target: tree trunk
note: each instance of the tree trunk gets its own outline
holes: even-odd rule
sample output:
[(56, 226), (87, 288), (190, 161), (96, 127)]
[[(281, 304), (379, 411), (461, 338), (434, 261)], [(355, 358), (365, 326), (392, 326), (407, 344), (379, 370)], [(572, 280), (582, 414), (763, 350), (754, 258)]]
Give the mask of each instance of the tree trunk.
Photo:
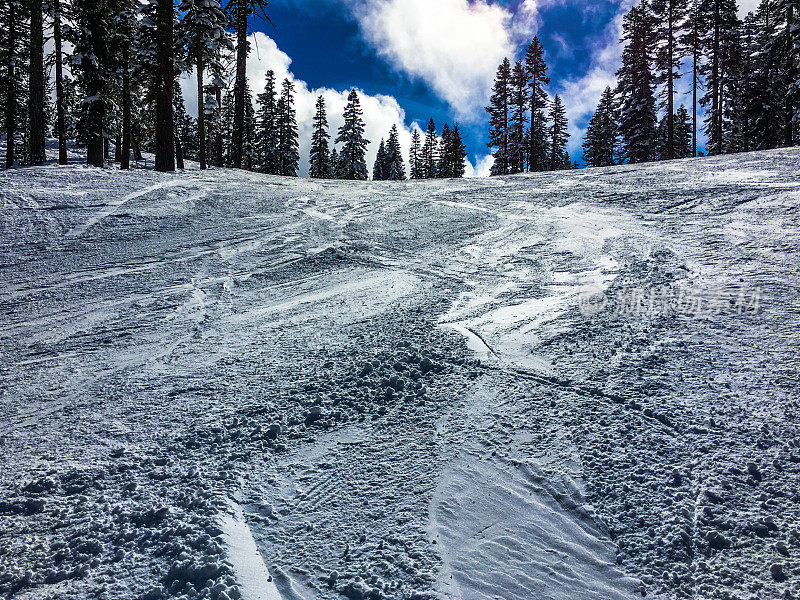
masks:
[(216, 91), (217, 113), (217, 120), (215, 136), (215, 159), (217, 167), (223, 167), (223, 150), (222, 127), (222, 96), (221, 89), (217, 87)]
[(693, 45), (693, 78), (692, 95), (693, 99), (692, 112), (692, 135), (693, 157), (697, 157), (697, 99), (698, 77), (698, 56), (697, 37), (695, 33)]
[(122, 96), (122, 140), (120, 168), (126, 170), (130, 168), (130, 157), (132, 133), (131, 131), (132, 123), (131, 113), (132, 109), (130, 82), (130, 65), (129, 44), (124, 44), (123, 49)]
[(173, 70), (173, 46), (174, 6), (172, 0), (158, 0), (157, 11), (157, 45), (156, 52), (157, 56), (156, 105), (155, 158), (155, 170), (165, 172), (175, 171), (175, 152), (173, 98), (174, 77)]
[(713, 81), (712, 98), (712, 127), (713, 149), (715, 154), (722, 154), (722, 108), (720, 72), (720, 22), (721, 18), (720, 13), (720, 0), (716, 0), (715, 5), (713, 50), (714, 55), (713, 58), (712, 77)]
[(122, 144), (121, 139), (122, 134), (121, 129), (121, 125), (118, 124), (117, 134), (115, 139), (114, 162), (119, 163), (121, 162), (121, 148)]
[(42, 0), (30, 0), (29, 53), (29, 96), (28, 100), (29, 134), (29, 164), (34, 165), (41, 165), (46, 161), (45, 146), (45, 119), (44, 102), (45, 86), (44, 82), (43, 29), (43, 11)]
[(667, 50), (668, 56), (667, 93), (667, 159), (671, 160), (675, 158), (674, 131), (674, 76), (673, 71), (674, 47), (674, 28), (673, 5), (674, 0), (670, 0), (668, 10), (668, 46)]
[(8, 5), (8, 21), (7, 25), (9, 50), (8, 51), (7, 78), (6, 101), (6, 120), (5, 124), (6, 144), (6, 157), (5, 164), (7, 169), (13, 167), (15, 158), (15, 150), (14, 143), (16, 114), (15, 116), (16, 98), (15, 71), (16, 21), (15, 5), (13, 2)]
[(235, 19), (235, 25), (237, 37), (236, 64), (236, 76), (234, 88), (234, 113), (232, 137), (231, 166), (238, 168), (242, 168), (243, 149), (246, 78), (246, 64), (248, 48), (247, 33), (248, 0), (237, 0)]
[(206, 142), (204, 88), (203, 79), (203, 62), (201, 58), (198, 58), (196, 66), (197, 72), (198, 117), (198, 139), (199, 145), (198, 149), (199, 157), (200, 169), (203, 170), (207, 168), (206, 161)]
[(53, 25), (54, 33), (55, 55), (55, 74), (56, 96), (56, 125), (58, 141), (59, 155), (58, 161), (60, 165), (67, 165), (67, 151), (65, 117), (63, 79), (62, 35), (61, 25), (60, 0), (54, 0), (54, 21)]
[[(794, 20), (794, 13), (792, 4), (787, 1), (786, 14), (787, 40), (786, 56), (789, 63), (788, 73), (790, 81), (790, 85), (797, 81), (797, 73), (798, 65), (794, 62), (793, 52), (794, 44), (799, 42), (795, 42), (793, 34)], [(794, 144), (793, 127), (794, 112), (795, 108), (792, 103), (795, 95), (789, 90), (786, 102), (785, 113), (784, 136), (784, 146), (789, 147)]]

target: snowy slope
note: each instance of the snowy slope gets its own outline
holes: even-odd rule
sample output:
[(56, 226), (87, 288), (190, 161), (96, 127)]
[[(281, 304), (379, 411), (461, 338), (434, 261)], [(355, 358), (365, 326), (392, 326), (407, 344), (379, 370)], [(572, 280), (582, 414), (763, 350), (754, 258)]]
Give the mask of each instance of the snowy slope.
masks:
[(313, 182), (222, 170), (171, 175), (53, 166), (0, 173), (0, 374), (0, 595), (16, 598), (449, 599), (786, 598), (800, 596), (800, 413), (798, 409), (800, 152), (789, 151), (484, 180), (375, 183)]

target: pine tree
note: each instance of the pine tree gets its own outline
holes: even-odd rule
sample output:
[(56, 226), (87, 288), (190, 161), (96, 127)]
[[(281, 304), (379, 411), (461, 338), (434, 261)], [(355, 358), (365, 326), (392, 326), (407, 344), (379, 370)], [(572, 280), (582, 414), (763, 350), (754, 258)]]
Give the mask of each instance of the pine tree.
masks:
[(179, 9), (183, 16), (181, 20), (181, 31), (186, 40), (187, 62), (195, 67), (197, 84), (198, 118), (198, 156), (201, 170), (207, 167), (206, 145), (206, 114), (208, 102), (204, 81), (205, 69), (209, 68), (213, 71), (220, 71), (220, 52), (224, 49), (231, 49), (232, 45), (225, 31), (227, 19), (218, 0), (181, 0)]
[(692, 136), (690, 118), (685, 106), (681, 105), (676, 113), (674, 121), (675, 125), (675, 157), (680, 159), (692, 156)]
[(415, 128), (412, 133), (412, 138), (409, 159), (410, 177), (413, 179), (420, 179), (424, 178), (424, 173), (422, 157), (421, 138), (419, 130)]
[(236, 168), (241, 168), (244, 155), (244, 143), (245, 105), (247, 81), (246, 74), (247, 56), (250, 49), (250, 45), (247, 39), (248, 25), (248, 17), (255, 11), (260, 11), (265, 20), (269, 20), (264, 12), (267, 2), (266, 0), (229, 0), (226, 6), (226, 11), (231, 15), (236, 38), (236, 62), (235, 79), (233, 93), (234, 99), (233, 116), (231, 136), (231, 164)]
[(651, 0), (650, 7), (656, 24), (654, 32), (656, 50), (654, 59), (655, 83), (664, 86), (661, 96), (663, 100), (663, 107), (666, 111), (664, 150), (662, 159), (676, 159), (674, 113), (675, 83), (681, 76), (682, 60), (686, 51), (684, 44), (684, 30), (686, 24), (688, 5), (688, 0)]
[(454, 178), (462, 178), (465, 173), (467, 151), (462, 139), (459, 125), (455, 124), (452, 130), (451, 141), (451, 147), (449, 151), (449, 160), (451, 161), (450, 172), (450, 176)]
[(56, 105), (56, 135), (58, 139), (59, 156), (58, 161), (60, 165), (67, 165), (66, 115), (63, 64), (62, 31), (62, 19), (61, 0), (52, 0), (52, 17), (53, 29)]
[(386, 173), (387, 167), (387, 156), (384, 139), (381, 139), (373, 168), (373, 173), (372, 177), (374, 181), (382, 181), (388, 178)]
[(71, 62), (72, 69), (81, 91), (80, 110), (77, 127), (79, 140), (85, 144), (87, 149), (87, 164), (101, 168), (104, 164), (104, 143), (107, 120), (113, 109), (112, 95), (113, 75), (113, 64), (110, 52), (108, 31), (114, 29), (111, 20), (114, 14), (109, 11), (98, 10), (97, 3), (93, 0), (73, 0), (73, 8), (76, 26), (70, 30), (70, 41), (74, 47)]
[(175, 150), (173, 105), (174, 69), (174, 4), (172, 0), (149, 0), (157, 3), (156, 12), (156, 34), (157, 38), (156, 53), (157, 71), (155, 83), (156, 111), (155, 150), (155, 170), (167, 172), (175, 170)]
[(330, 170), (330, 161), (328, 141), (330, 137), (328, 130), (328, 125), (324, 98), (321, 94), (317, 99), (316, 104), (316, 111), (313, 124), (313, 128), (310, 158), (310, 178), (324, 178), (328, 177)]
[(509, 109), (511, 94), (511, 70), (510, 61), (506, 58), (498, 68), (493, 85), (489, 106), (485, 109), (489, 115), (489, 141), (487, 145), (492, 151), (494, 162), (491, 172), (492, 175), (503, 175), (509, 173)]
[(652, 20), (647, 10), (647, 6), (645, 2), (632, 8), (623, 20), (623, 41), (627, 43), (623, 51), (621, 70), (617, 71), (618, 83), (618, 92), (621, 98), (619, 120), (624, 159), (634, 163), (650, 161), (654, 159), (656, 140), (656, 124), (655, 101), (653, 93), (653, 79), (650, 67), (651, 58), (650, 53), (652, 38)]
[(443, 127), (440, 139), (438, 157), (436, 169), (436, 178), (450, 178), (450, 169), (449, 152), (451, 148), (451, 131), (449, 124), (445, 123)]
[(339, 158), (340, 167), (339, 172), (340, 178), (350, 180), (367, 180), (368, 176), (365, 159), (366, 149), (369, 142), (364, 138), (365, 125), (362, 116), (363, 114), (358, 96), (354, 88), (350, 93), (344, 112), (344, 123), (339, 130), (335, 143), (343, 143)]
[(28, 78), (29, 83), (28, 98), (28, 125), (29, 165), (42, 165), (45, 161), (45, 132), (46, 128), (45, 111), (44, 46), (43, 0), (32, 0), (29, 4), (29, 36), (28, 63), (29, 67)]
[(692, 98), (691, 137), (692, 156), (696, 158), (698, 146), (697, 140), (698, 122), (698, 91), (701, 84), (701, 75), (700, 71), (702, 55), (702, 21), (700, 15), (700, 3), (704, 0), (690, 0), (687, 13), (688, 23), (681, 41), (692, 61)]
[(279, 170), (277, 154), (278, 150), (277, 110), (277, 94), (275, 86), (275, 75), (273, 70), (268, 70), (266, 75), (265, 91), (257, 96), (257, 135), (256, 139), (257, 149), (257, 170), (270, 174), (278, 174)]
[(708, 137), (708, 154), (721, 154), (725, 149), (725, 115), (728, 103), (732, 101), (734, 78), (737, 67), (735, 63), (739, 50), (737, 6), (735, 0), (701, 0), (698, 10), (702, 25), (703, 45), (706, 61), (701, 70), (701, 74), (705, 77), (707, 93), (700, 99), (700, 104), (706, 108), (706, 133)]
[(17, 159), (16, 145), (18, 133), (25, 131), (21, 124), (22, 119), (27, 117), (18, 108), (20, 98), (24, 97), (25, 87), (23, 70), (16, 67), (23, 63), (25, 51), (23, 42), (25, 34), (24, 23), (26, 16), (26, 4), (21, 0), (7, 0), (4, 4), (3, 27), (0, 33), (3, 37), (3, 71), (0, 83), (3, 87), (4, 107), (4, 130), (6, 138), (6, 149), (5, 168), (13, 167)]
[(387, 167), (385, 172), (387, 180), (397, 181), (406, 179), (406, 173), (399, 140), (399, 133), (396, 125), (392, 125), (386, 147), (386, 163)]
[(534, 37), (527, 49), (525, 58), (530, 90), (530, 99), (531, 121), (528, 157), (530, 171), (540, 171), (545, 169), (547, 147), (545, 110), (548, 105), (548, 97), (544, 87), (551, 82), (547, 74), (548, 69), (544, 55), (544, 50), (538, 37)]
[(276, 123), (278, 135), (277, 155), (278, 161), (278, 175), (297, 177), (297, 171), (299, 167), (299, 157), (298, 150), (299, 146), (296, 116), (294, 105), (294, 84), (288, 79), (284, 79), (282, 86), (282, 92), (277, 104), (277, 116)]
[(340, 164), (338, 152), (335, 146), (331, 151), (329, 169), (327, 176), (330, 179), (339, 179), (339, 164)]
[(437, 177), (438, 145), (436, 127), (432, 117), (429, 122), (422, 151), (422, 168), (423, 178), (433, 179)]
[(259, 162), (259, 149), (257, 135), (257, 119), (254, 107), (252, 101), (252, 92), (248, 83), (245, 87), (245, 110), (243, 136), (242, 167), (246, 170), (251, 171), (255, 170)]
[(569, 158), (566, 152), (566, 146), (569, 138), (568, 125), (565, 108), (559, 96), (558, 94), (554, 98), (550, 108), (550, 120), (552, 123), (549, 129), (549, 166), (551, 170), (557, 170), (562, 168), (566, 161), (568, 164)]
[(596, 167), (609, 166), (615, 164), (618, 144), (618, 128), (615, 111), (614, 95), (610, 87), (607, 87), (602, 95), (595, 113), (589, 122), (583, 147), (583, 153), (584, 159), (589, 166)]
[(509, 129), (509, 173), (522, 173), (525, 169), (525, 163), (526, 151), (529, 147), (530, 140), (526, 138), (528, 97), (528, 81), (527, 74), (522, 62), (516, 61), (511, 78), (510, 120)]

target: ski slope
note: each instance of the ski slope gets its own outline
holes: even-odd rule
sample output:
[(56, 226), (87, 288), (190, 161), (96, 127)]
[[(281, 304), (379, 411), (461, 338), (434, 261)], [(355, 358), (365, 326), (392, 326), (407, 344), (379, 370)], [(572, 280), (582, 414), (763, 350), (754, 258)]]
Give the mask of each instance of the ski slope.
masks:
[(173, 174), (56, 165), (0, 172), (0, 597), (31, 599), (57, 598), (263, 600), (370, 599), (515, 600), (792, 598), (800, 595), (800, 294), (800, 153), (796, 149), (667, 163), (472, 180), (357, 183), (290, 179), (221, 169)]

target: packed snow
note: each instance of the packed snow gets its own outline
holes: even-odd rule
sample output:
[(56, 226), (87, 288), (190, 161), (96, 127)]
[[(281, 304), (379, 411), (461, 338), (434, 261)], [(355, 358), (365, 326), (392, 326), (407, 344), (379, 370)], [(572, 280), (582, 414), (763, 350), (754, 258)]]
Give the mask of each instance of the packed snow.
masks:
[(491, 179), (386, 183), (298, 180), (221, 169), (174, 174), (54, 165), (0, 173), (0, 316), (0, 539), (0, 596), (25, 599), (398, 600), (776, 599), (800, 597), (800, 294), (800, 151), (782, 150), (764, 153)]

